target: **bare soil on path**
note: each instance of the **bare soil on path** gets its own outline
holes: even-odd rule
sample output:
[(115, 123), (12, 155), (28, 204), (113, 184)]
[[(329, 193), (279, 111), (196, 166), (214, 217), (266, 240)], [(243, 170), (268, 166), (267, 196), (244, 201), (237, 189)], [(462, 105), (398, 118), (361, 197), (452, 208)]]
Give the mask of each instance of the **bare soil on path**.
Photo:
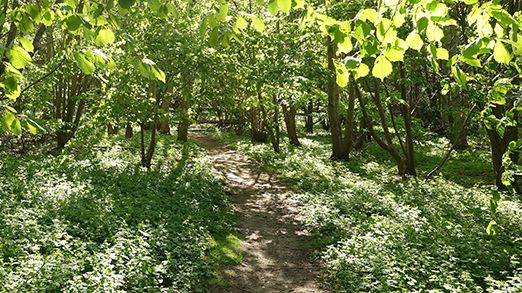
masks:
[(310, 263), (308, 257), (311, 252), (307, 247), (310, 237), (303, 227), (301, 218), (295, 204), (290, 199), (292, 194), (289, 188), (282, 182), (270, 175), (262, 171), (259, 165), (238, 152), (228, 148), (212, 137), (203, 133), (191, 133), (191, 137), (207, 150), (209, 158), (212, 160), (215, 174), (223, 180), (226, 189), (231, 195), (231, 200), (238, 215), (237, 227), (241, 243), (241, 249), (243, 256), (243, 260), (241, 264), (224, 268), (228, 286), (224, 288), (216, 287), (209, 288), (211, 292), (328, 292), (318, 286), (317, 282), (319, 267)]

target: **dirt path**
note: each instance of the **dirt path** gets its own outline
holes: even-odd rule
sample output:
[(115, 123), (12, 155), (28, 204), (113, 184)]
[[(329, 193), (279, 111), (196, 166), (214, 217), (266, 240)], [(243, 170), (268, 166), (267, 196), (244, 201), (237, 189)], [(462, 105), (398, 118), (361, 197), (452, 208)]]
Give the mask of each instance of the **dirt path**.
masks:
[(193, 132), (192, 137), (207, 149), (209, 156), (213, 162), (216, 175), (222, 178), (228, 191), (232, 194), (232, 201), (239, 218), (237, 225), (241, 241), (241, 248), (244, 258), (242, 264), (225, 269), (228, 280), (229, 288), (211, 288), (210, 292), (327, 292), (317, 286), (318, 268), (311, 265), (308, 260), (307, 256), (310, 251), (305, 247), (309, 237), (302, 227), (300, 218), (295, 206), (289, 199), (291, 192), (285, 185), (269, 175), (261, 171), (258, 165), (239, 153), (224, 146), (210, 136)]

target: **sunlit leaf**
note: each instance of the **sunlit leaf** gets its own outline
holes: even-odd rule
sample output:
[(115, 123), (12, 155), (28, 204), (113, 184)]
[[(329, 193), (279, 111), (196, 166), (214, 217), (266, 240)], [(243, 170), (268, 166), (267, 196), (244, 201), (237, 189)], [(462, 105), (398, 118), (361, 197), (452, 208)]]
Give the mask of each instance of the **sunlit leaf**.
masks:
[(22, 69), (26, 67), (32, 60), (32, 59), (28, 52), (21, 47), (20, 46), (16, 46), (9, 50), (7, 55), (11, 64), (12, 64), (14, 68), (18, 69)]
[(510, 62), (512, 58), (511, 54), (509, 52), (505, 47), (500, 40), (497, 40), (493, 52), (494, 59), (499, 63), (503, 63), (506, 64)]
[(111, 44), (115, 41), (115, 36), (112, 30), (110, 29), (103, 29), (99, 31), (97, 36), (95, 40), (96, 45), (101, 46), (105, 46)]
[(79, 68), (80, 68), (83, 73), (87, 75), (91, 75), (93, 74), (95, 70), (95, 66), (92, 62), (88, 60), (84, 54), (78, 53), (76, 54), (75, 55), (75, 59)]
[(392, 73), (393, 69), (392, 63), (388, 60), (387, 60), (385, 56), (382, 55), (376, 58), (374, 66), (372, 70), (372, 75), (382, 80), (386, 77), (388, 76)]

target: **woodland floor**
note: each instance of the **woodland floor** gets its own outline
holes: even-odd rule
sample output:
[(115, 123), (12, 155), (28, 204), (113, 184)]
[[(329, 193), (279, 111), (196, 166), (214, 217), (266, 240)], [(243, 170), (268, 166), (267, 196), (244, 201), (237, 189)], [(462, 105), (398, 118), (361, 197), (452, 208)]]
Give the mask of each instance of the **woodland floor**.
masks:
[(214, 166), (213, 172), (222, 179), (226, 189), (231, 195), (231, 200), (238, 215), (237, 228), (241, 243), (241, 251), (243, 255), (243, 261), (238, 265), (226, 267), (224, 272), (227, 283), (226, 287), (212, 287), (209, 292), (326, 292), (318, 286), (318, 268), (309, 263), (308, 255), (312, 251), (307, 247), (310, 237), (303, 227), (301, 218), (294, 203), (290, 199), (292, 194), (288, 187), (283, 182), (261, 170), (257, 164), (236, 151), (229, 148), (210, 136), (203, 133), (193, 133), (192, 137), (207, 150), (208, 154)]

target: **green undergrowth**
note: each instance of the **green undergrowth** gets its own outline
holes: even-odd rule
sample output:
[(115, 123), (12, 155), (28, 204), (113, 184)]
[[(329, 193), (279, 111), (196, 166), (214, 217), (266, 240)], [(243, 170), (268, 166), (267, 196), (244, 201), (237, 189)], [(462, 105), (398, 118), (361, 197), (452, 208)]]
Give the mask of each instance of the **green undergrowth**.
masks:
[(209, 283), (221, 282), (220, 266), (240, 261), (239, 244), (232, 231), (235, 218), (226, 194), (219, 183), (209, 171), (209, 163), (201, 149), (193, 143), (177, 144), (172, 137), (160, 136), (152, 170), (139, 167), (139, 143), (138, 136), (131, 140), (118, 137), (79, 140), (68, 147), (63, 155), (55, 157), (43, 155), (24, 157), (0, 154), (0, 292), (204, 292)]
[(245, 138), (215, 130), (216, 136), (260, 162), (267, 171), (278, 174), (295, 185), (299, 204), (307, 226), (314, 236), (317, 255), (325, 264), (324, 282), (336, 292), (422, 292), (517, 292), (522, 290), (522, 207), (520, 201), (504, 196), (498, 206), (497, 234), (492, 236), (486, 234), (486, 228), (492, 217), (488, 209), (488, 203), (493, 187), (489, 184), (492, 180), (487, 151), (478, 149), (455, 153), (437, 176), (426, 182), (422, 179), (442, 158), (447, 148), (447, 141), (433, 136), (424, 138), (416, 146), (419, 177), (404, 180), (396, 176), (396, 169), (387, 154), (375, 145), (368, 144), (347, 163), (336, 163), (329, 160), (330, 150), (328, 135), (324, 133), (302, 137), (300, 149), (285, 145), (281, 154), (274, 154), (269, 144), (252, 144)]

